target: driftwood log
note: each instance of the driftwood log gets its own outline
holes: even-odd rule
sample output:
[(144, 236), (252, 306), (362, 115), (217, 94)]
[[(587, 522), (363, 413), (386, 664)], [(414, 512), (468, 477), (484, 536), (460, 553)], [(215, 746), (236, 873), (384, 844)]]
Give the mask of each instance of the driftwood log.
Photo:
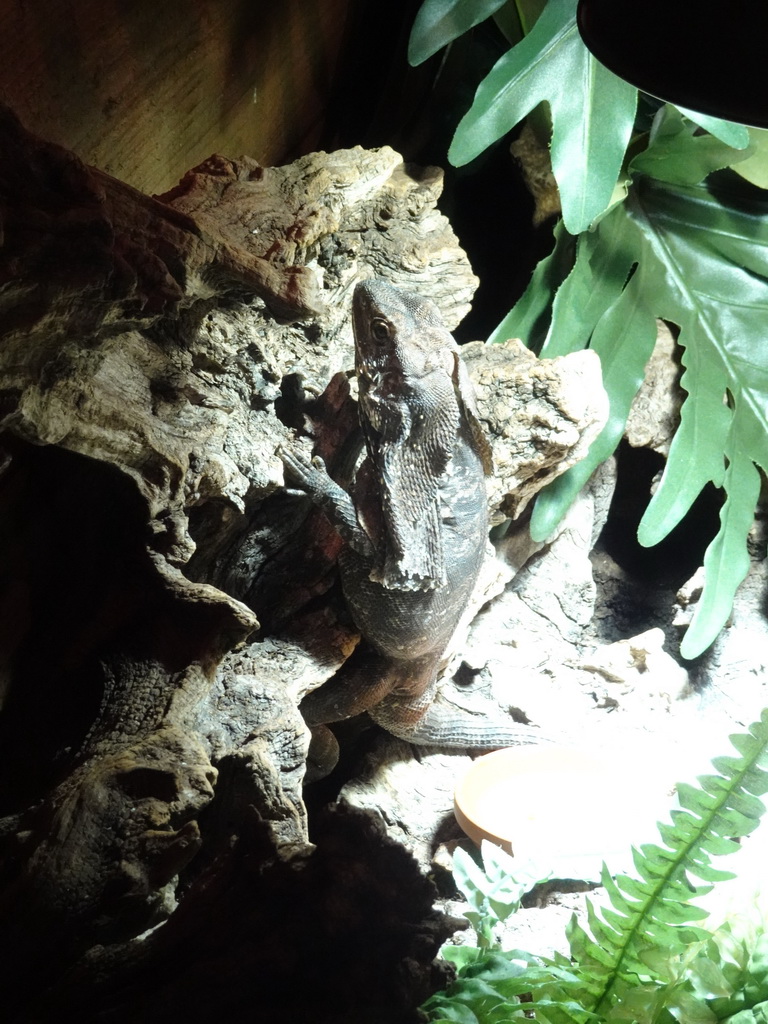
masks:
[[(332, 675), (358, 642), (333, 585), (338, 539), (304, 499), (285, 492), (276, 448), (306, 425), (306, 404), (353, 361), (348, 299), (356, 282), (375, 273), (434, 298), (451, 328), (468, 309), (476, 282), (448, 222), (437, 210), (441, 172), (407, 167), (392, 149), (311, 154), (283, 168), (212, 156), (165, 196), (151, 199), (28, 134), (7, 110), (0, 120), (0, 410), (2, 426), (0, 632), (0, 957), (4, 1020), (228, 1020), (245, 1013), (263, 1021), (408, 1021), (442, 976), (433, 959), (453, 924), (432, 909), (432, 889), (410, 856), (384, 835), (371, 814), (340, 807), (317, 816), (310, 835), (302, 792), (307, 733), (296, 707), (302, 696)], [(543, 365), (514, 342), (489, 354), (478, 345), (469, 359), (500, 470), (491, 498), (496, 518), (519, 515), (533, 492), (581, 455), (606, 415), (596, 359), (590, 353)], [(343, 419), (330, 394), (312, 407)]]

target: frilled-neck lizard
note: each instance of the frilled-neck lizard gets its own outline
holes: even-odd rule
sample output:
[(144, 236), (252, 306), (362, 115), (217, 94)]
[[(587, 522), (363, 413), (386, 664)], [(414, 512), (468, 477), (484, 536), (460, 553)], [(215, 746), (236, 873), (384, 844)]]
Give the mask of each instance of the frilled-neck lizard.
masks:
[(309, 726), (342, 720), (363, 711), (392, 734), (417, 744), (486, 749), (536, 741), (536, 732), (518, 724), (495, 708), (489, 715), (475, 715), (435, 700), (440, 661), (476, 584), (487, 542), (488, 518), (485, 477), (492, 472), (491, 449), (478, 422), (472, 386), (457, 347), (433, 303), (376, 279), (357, 284), (352, 303), (359, 395), (359, 418), (367, 452), (348, 492), (330, 478), (321, 459), (308, 460), (294, 450), (281, 452), (287, 474), (325, 513), (345, 542), (339, 558), (342, 586), (352, 617), (370, 648), (352, 675), (341, 669), (334, 678), (303, 700), (301, 710)]

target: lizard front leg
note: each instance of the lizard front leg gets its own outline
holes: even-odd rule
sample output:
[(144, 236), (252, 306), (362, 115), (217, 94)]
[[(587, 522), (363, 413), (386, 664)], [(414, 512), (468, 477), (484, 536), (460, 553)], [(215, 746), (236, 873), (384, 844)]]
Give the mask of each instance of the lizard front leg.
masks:
[(277, 452), (283, 462), (286, 473), (312, 500), (324, 513), (340, 535), (354, 551), (366, 559), (373, 556), (373, 546), (370, 539), (359, 523), (356, 510), (350, 495), (330, 477), (322, 459), (317, 456), (311, 460), (298, 450), (281, 447)]

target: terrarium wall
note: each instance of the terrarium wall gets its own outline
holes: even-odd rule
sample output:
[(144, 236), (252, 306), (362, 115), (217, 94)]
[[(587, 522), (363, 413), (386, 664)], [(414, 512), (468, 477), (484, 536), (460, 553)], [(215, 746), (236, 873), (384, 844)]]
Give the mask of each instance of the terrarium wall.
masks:
[[(0, 5), (0, 97), (32, 132), (73, 150), (80, 158), (147, 193), (165, 192), (188, 170), (216, 151), (231, 156), (247, 154), (267, 165), (316, 149), (328, 127), (329, 115), (344, 68), (359, 55), (362, 38), (375, 39), (374, 47), (390, 45), (400, 32), (400, 18), (383, 18), (367, 0), (289, 0), (277, 4), (256, 0), (138, 0), (130, 4), (92, 0), (35, 0)], [(364, 81), (354, 95), (366, 92)]]

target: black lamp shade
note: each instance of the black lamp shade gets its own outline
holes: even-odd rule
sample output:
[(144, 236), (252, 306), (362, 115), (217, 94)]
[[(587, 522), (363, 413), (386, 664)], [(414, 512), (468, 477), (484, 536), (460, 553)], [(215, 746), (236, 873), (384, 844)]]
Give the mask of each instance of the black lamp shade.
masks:
[(586, 45), (596, 58), (615, 74), (653, 96), (691, 110), (758, 127), (768, 128), (768, 0), (653, 0), (580, 0), (577, 11), (578, 28)]

